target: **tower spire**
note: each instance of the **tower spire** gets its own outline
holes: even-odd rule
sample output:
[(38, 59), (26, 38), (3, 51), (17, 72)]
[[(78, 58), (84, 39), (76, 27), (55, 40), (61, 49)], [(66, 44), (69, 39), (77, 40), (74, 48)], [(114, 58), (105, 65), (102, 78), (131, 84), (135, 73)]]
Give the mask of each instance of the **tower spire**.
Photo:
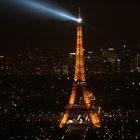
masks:
[(79, 6), (79, 18), (81, 18), (81, 10)]
[(77, 20), (79, 24), (82, 22), (81, 13), (80, 7), (79, 6), (79, 11), (78, 20)]

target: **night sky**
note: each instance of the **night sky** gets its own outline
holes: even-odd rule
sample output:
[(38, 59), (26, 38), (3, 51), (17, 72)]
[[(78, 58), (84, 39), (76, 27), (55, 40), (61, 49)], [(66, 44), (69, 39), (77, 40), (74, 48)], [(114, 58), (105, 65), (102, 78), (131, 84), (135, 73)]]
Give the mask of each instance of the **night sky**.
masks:
[[(128, 2), (130, 1), (125, 2), (112, 0), (111, 1), (101, 0), (103, 1), (97, 0), (50, 0), (55, 4), (65, 9), (75, 16), (78, 16), (78, 7), (81, 6), (81, 14), (84, 21), (84, 48), (90, 49), (94, 50), (94, 48), (119, 47), (125, 43), (128, 47), (136, 47), (140, 42), (140, 4), (134, 1)], [(21, 7), (10, 3), (11, 0), (0, 0), (0, 49), (1, 53), (8, 53), (15, 52), (18, 50), (22, 50), (25, 48), (33, 47), (46, 48), (51, 48), (55, 47), (62, 49), (70, 50), (74, 50), (76, 37), (76, 27), (77, 23), (73, 21), (67, 21), (56, 19), (50, 17), (46, 17), (30, 12), (25, 9), (21, 8)], [(3, 1), (8, 1), (4, 3)]]

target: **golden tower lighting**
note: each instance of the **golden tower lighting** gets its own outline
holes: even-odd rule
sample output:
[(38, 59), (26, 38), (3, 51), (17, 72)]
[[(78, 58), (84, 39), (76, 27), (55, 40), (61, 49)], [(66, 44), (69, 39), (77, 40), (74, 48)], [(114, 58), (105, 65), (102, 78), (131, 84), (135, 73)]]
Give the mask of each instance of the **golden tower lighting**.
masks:
[[(70, 97), (68, 104), (66, 107), (66, 111), (63, 116), (60, 122), (59, 127), (61, 128), (65, 125), (69, 118), (72, 114), (73, 112), (77, 112), (82, 110), (83, 113), (87, 115), (90, 120), (95, 127), (100, 128), (101, 125), (100, 122), (98, 115), (95, 110), (91, 103), (91, 101), (90, 97), (89, 92), (86, 86), (86, 79), (85, 74), (84, 61), (83, 46), (82, 29), (82, 20), (79, 15), (77, 30), (77, 34), (76, 51), (76, 59), (75, 66), (74, 81)], [(79, 102), (77, 100), (78, 96), (82, 97), (83, 99), (83, 104), (79, 104)]]

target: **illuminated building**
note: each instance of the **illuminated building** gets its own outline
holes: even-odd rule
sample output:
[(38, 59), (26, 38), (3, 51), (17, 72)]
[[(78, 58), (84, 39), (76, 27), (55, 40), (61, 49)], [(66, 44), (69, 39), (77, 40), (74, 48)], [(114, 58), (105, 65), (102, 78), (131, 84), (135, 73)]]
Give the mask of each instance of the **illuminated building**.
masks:
[(132, 51), (124, 45), (123, 49), (118, 53), (119, 59), (120, 63), (119, 61), (120, 68), (120, 72), (123, 73), (130, 73), (131, 71), (131, 63)]
[[(84, 63), (83, 47), (82, 32), (82, 25), (83, 24), (79, 23), (77, 29), (77, 36), (76, 53), (76, 59), (75, 68), (74, 81), (71, 94), (70, 97), (68, 105), (66, 107), (66, 111), (63, 116), (60, 122), (60, 128), (62, 128), (68, 121), (70, 117), (75, 117), (76, 115), (77, 114), (81, 114), (82, 111), (82, 115), (88, 116), (88, 117), (92, 123), (95, 127), (99, 128), (101, 124), (97, 113), (95, 108), (96, 107), (91, 104), (91, 99), (90, 94), (86, 86), (85, 68)], [(80, 113), (79, 112), (80, 110)]]
[(13, 62), (11, 58), (6, 56), (0, 55), (0, 75), (8, 75), (12, 74), (13, 70), (13, 66), (12, 68)]
[(140, 54), (137, 54), (136, 57), (136, 69), (140, 74)]
[(102, 51), (102, 56), (104, 60), (103, 59), (104, 63), (104, 67), (103, 71), (107, 73), (111, 73), (118, 72), (117, 69), (118, 71), (117, 66), (119, 67), (120, 66), (116, 63), (118, 62), (117, 59), (117, 54), (115, 49), (113, 48), (109, 48)]

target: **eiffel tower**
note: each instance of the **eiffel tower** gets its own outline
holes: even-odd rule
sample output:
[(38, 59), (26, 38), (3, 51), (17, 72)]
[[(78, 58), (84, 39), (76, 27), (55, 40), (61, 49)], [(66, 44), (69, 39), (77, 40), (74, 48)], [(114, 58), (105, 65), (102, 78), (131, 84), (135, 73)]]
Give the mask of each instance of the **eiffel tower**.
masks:
[[(79, 16), (79, 22), (77, 28), (77, 35), (76, 52), (76, 59), (75, 68), (74, 81), (72, 89), (70, 98), (68, 103), (66, 107), (66, 111), (63, 116), (60, 122), (59, 127), (62, 128), (67, 122), (70, 117), (74, 117), (74, 113), (79, 113), (79, 112), (87, 116), (90, 121), (95, 127), (100, 128), (101, 125), (100, 122), (98, 115), (96, 112), (95, 107), (92, 105), (90, 95), (88, 90), (86, 86), (86, 80), (85, 73), (84, 62), (83, 47), (82, 30), (82, 26), (81, 19)], [(80, 100), (80, 99), (82, 98), (82, 104)]]

